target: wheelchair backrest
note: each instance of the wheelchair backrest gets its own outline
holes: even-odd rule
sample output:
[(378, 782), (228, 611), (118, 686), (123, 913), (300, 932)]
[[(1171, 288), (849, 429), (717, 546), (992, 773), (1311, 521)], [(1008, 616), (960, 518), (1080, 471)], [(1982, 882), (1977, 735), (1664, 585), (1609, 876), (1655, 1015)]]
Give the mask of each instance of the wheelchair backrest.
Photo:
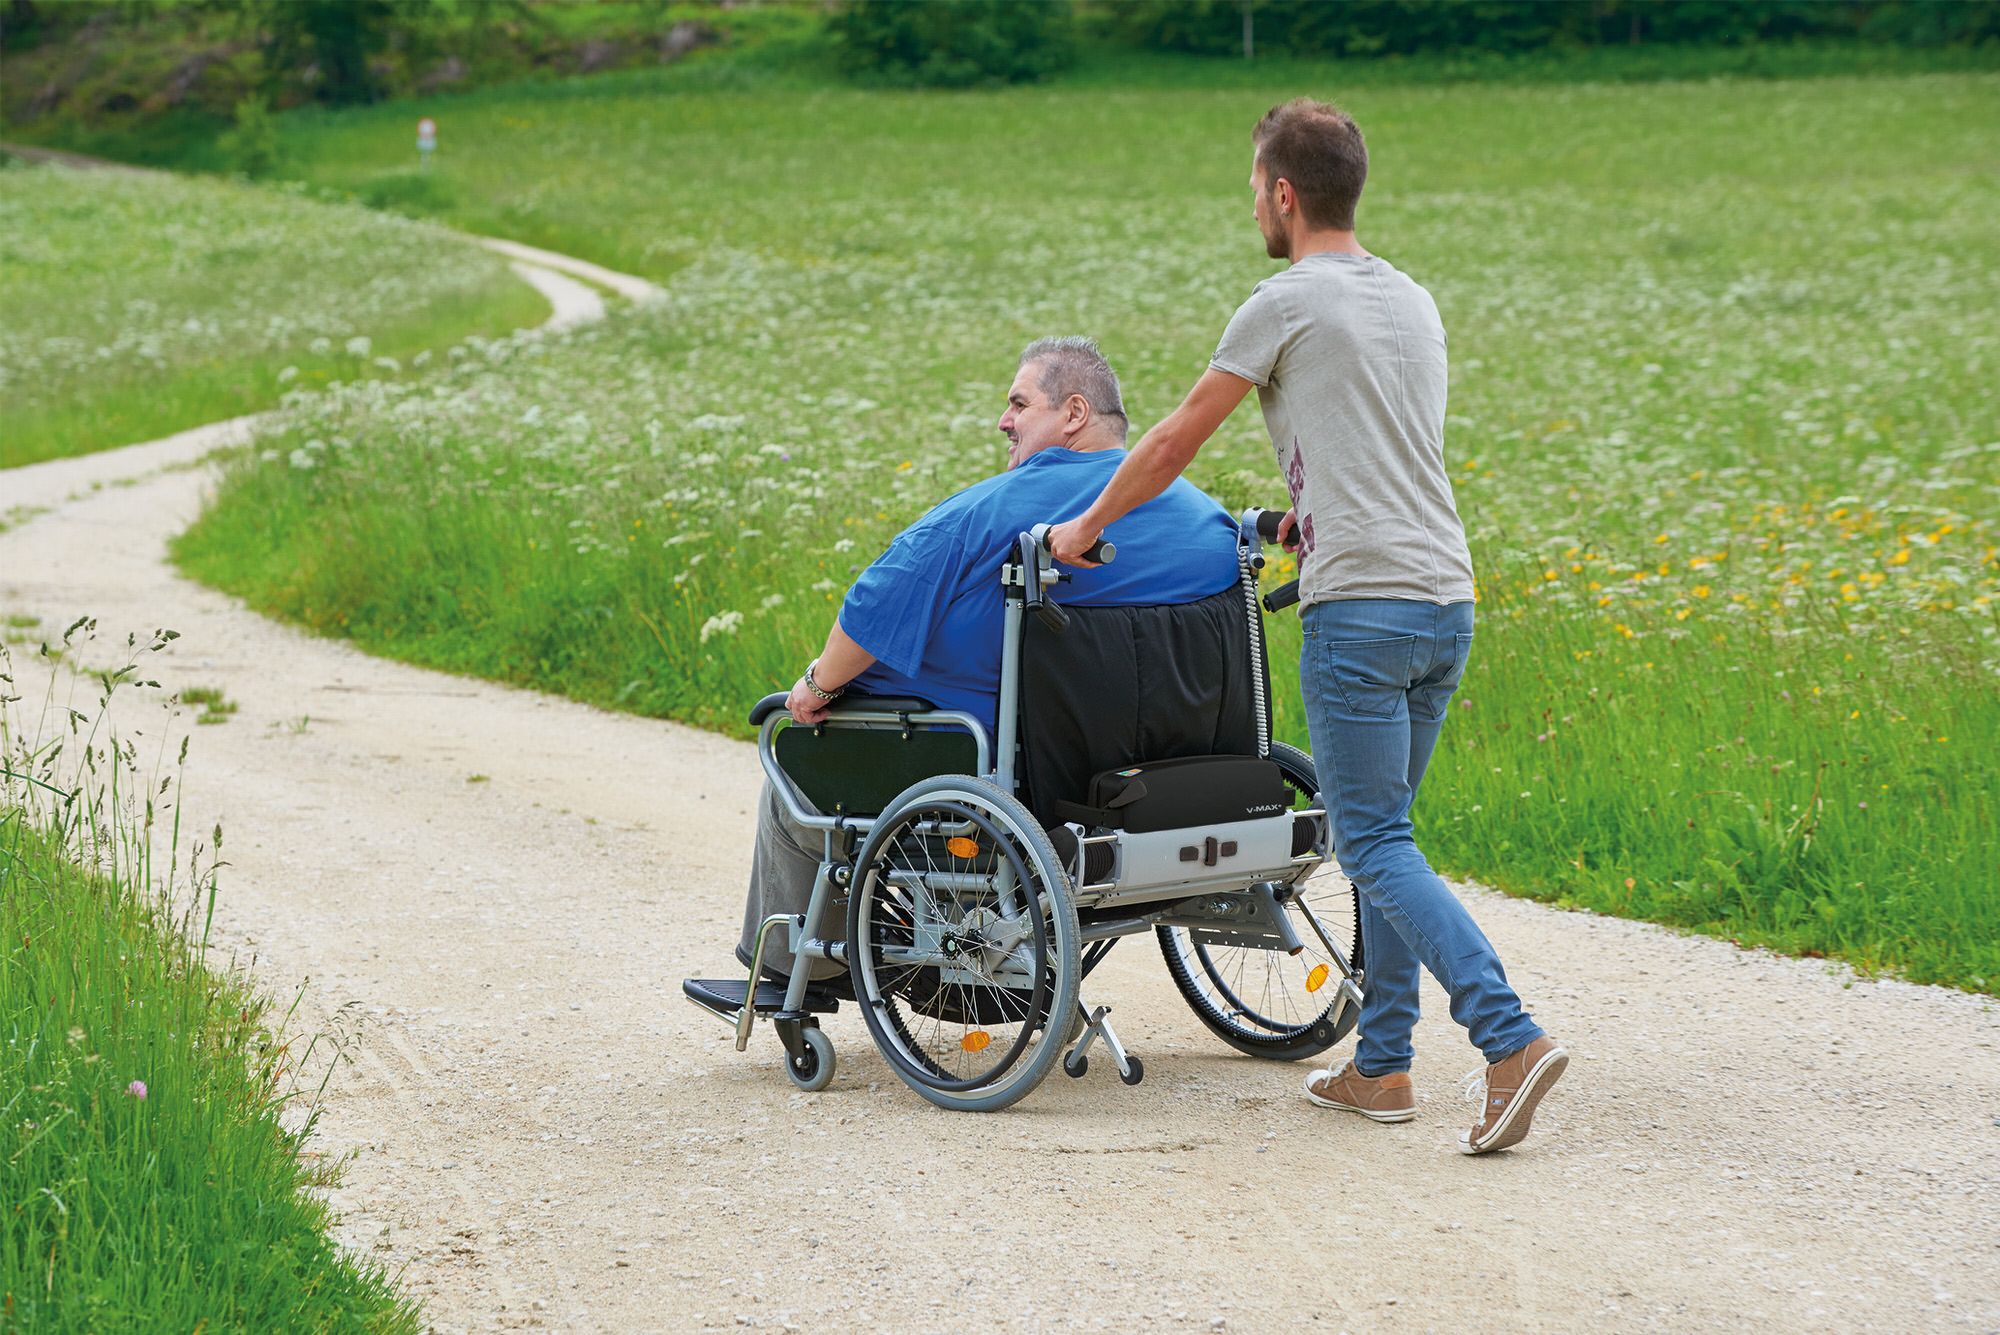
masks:
[(1033, 616), (1023, 622), (1020, 719), (1023, 800), (1044, 825), (1057, 824), (1056, 802), (1085, 802), (1093, 775), (1122, 766), (1194, 756), (1259, 754), (1259, 733), (1256, 681), (1262, 679), (1262, 699), (1269, 701), (1268, 670), (1258, 641), (1254, 649), (1243, 587), (1234, 583), (1220, 593), (1192, 603), (1154, 606), (1066, 607), (1070, 625), (1060, 633)]

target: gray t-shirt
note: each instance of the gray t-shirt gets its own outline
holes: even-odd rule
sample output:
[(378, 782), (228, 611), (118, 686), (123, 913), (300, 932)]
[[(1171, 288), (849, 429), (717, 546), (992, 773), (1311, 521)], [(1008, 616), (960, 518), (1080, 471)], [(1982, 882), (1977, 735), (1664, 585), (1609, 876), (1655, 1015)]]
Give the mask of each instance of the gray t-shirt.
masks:
[(1370, 598), (1453, 602), (1473, 599), (1471, 560), (1441, 452), (1447, 392), (1446, 336), (1435, 304), (1426, 290), (1381, 258), (1323, 252), (1306, 258), (1259, 284), (1228, 324), (1210, 365), (1258, 384), (1260, 403), (1301, 528), (1301, 603)]

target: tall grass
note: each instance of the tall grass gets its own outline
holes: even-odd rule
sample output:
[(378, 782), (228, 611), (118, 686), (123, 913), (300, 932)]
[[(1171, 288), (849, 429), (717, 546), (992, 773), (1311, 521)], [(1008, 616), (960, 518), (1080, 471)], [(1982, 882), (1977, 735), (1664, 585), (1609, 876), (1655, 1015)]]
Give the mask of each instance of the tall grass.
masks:
[[(1989, 167), (2000, 78), (1970, 76), (1640, 87), (1365, 87), (1349, 98), (1376, 155), (1361, 237), (1436, 293), (1453, 341), (1447, 456), (1482, 578), (1474, 667), (1418, 818), (1448, 866), (1504, 887), (1990, 990), (2000, 989), (2000, 891), (1994, 877), (2000, 555), (1995, 306), (2000, 304), (2000, 187)], [(1122, 372), (1138, 426), (1162, 415), (1198, 373), (1232, 309), (1268, 271), (1247, 215), (1248, 126), (1290, 87), (1062, 89), (951, 96), (843, 92), (483, 94), (454, 109), (453, 207), (497, 227), (672, 279), (667, 303), (558, 340), (468, 341), (423, 383), (379, 383), (297, 400), (289, 428), (244, 462), (179, 550), (189, 570), (265, 608), (392, 655), (732, 729), (746, 701), (795, 677), (855, 571), (930, 502), (1002, 466), (995, 421), (1018, 347), (1051, 331), (1096, 333)], [(397, 148), (377, 114), (301, 122), (294, 154), (322, 184), (367, 183)], [(1271, 502), (1280, 490), (1261, 422), (1246, 408), (1205, 449), (1191, 475), (1231, 506)]]
[(543, 318), (547, 304), (496, 257), (456, 236), (361, 208), (223, 181), (15, 165), (0, 173), (0, 468), (129, 444), (273, 406), (288, 388), (398, 372), (404, 363), (467, 333), (499, 334)]
[[(96, 678), (92, 709), (76, 712), (52, 693), (31, 726), (12, 702), (0, 707), (0, 1015), (0, 1324), (8, 1331), (197, 1330), (418, 1330), (419, 1315), (378, 1266), (344, 1256), (328, 1237), (329, 1211), (318, 1193), (332, 1173), (306, 1153), (317, 1090), (296, 1084), (313, 1046), (238, 976), (212, 971), (205, 960), (222, 833), (185, 842), (180, 824), (180, 764), (140, 748), (141, 735), (165, 736), (151, 725), (120, 736), (107, 719), (113, 694), (135, 690), (143, 659), (171, 633), (134, 646), (126, 664)], [(66, 635), (63, 651), (89, 652)]]

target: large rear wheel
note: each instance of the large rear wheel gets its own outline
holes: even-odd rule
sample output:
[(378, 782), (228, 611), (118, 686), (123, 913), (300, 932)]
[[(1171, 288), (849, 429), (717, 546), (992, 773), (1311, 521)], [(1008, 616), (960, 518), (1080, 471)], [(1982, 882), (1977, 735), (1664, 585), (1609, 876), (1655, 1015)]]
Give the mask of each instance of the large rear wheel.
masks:
[(944, 776), (913, 784), (880, 816), (858, 855), (849, 909), (851, 968), (863, 1015), (880, 1052), (903, 1081), (939, 1107), (988, 1112), (1007, 1107), (1038, 1085), (1061, 1055), (1061, 1039), (1077, 1006), (1080, 937), (1070, 881), (1042, 829), (1019, 802), (983, 778)]
[[(1339, 986), (1342, 977), (1339, 963), (1324, 947), (1308, 915), (1335, 945), (1352, 944), (1348, 958), (1359, 982), (1362, 969), (1358, 893), (1340, 876), (1329, 858), (1298, 883), (1285, 906), (1306, 949), (1298, 957), (1262, 948), (1197, 943), (1190, 928), (1161, 926), (1156, 933), (1171, 976), (1196, 1015), (1224, 1042), (1249, 1055), (1275, 1060), (1294, 1060), (1323, 1052), (1351, 1032), (1358, 1020), (1358, 1007), (1346, 1003)], [(1316, 805), (1318, 782), (1311, 757), (1294, 747), (1273, 742), (1270, 755), (1284, 775), (1296, 811)]]

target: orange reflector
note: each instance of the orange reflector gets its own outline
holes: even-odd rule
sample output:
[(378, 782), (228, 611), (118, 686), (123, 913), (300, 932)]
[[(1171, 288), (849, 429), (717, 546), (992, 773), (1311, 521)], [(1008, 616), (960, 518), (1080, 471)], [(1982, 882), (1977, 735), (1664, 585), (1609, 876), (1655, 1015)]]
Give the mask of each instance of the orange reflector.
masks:
[(954, 857), (970, 859), (977, 856), (979, 852), (979, 843), (973, 838), (960, 836), (951, 838), (947, 842), (947, 849)]
[(1307, 975), (1306, 986), (1309, 993), (1318, 991), (1325, 983), (1329, 975), (1328, 967), (1324, 962), (1314, 966)]
[(992, 1041), (991, 1036), (986, 1030), (974, 1030), (965, 1034), (960, 1042), (963, 1050), (969, 1053), (978, 1053), (988, 1047)]

